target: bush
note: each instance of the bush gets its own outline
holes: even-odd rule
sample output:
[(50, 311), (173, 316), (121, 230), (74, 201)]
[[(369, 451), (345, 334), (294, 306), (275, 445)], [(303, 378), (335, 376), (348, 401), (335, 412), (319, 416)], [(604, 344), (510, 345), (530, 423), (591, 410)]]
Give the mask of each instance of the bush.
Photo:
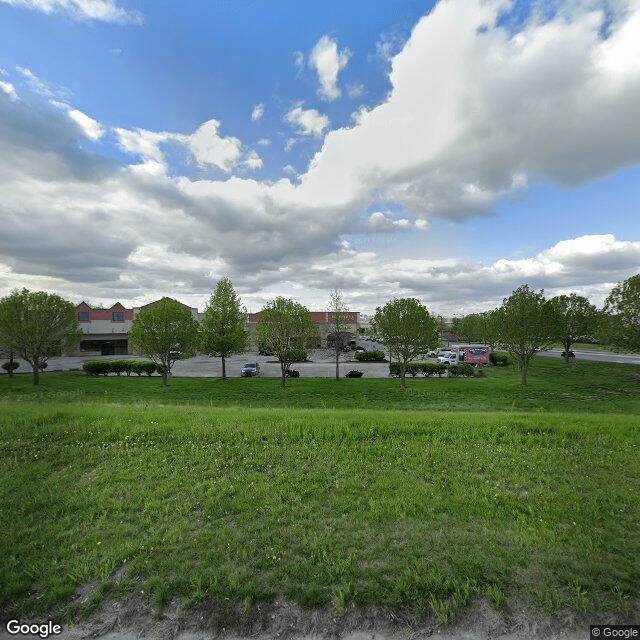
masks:
[(422, 374), (426, 377), (433, 375), (442, 375), (446, 370), (446, 365), (441, 363), (420, 363), (420, 369)]
[(383, 351), (377, 350), (369, 350), (367, 351), (361, 351), (356, 353), (355, 356), (356, 360), (362, 362), (366, 362), (385, 361), (385, 355)]
[(448, 368), (449, 375), (454, 377), (463, 376), (468, 377), (473, 376), (474, 372), (474, 367), (468, 364), (460, 364), (458, 365), (450, 365)]
[(299, 378), (301, 373), (297, 370), (290, 369), (286, 369), (285, 374), (288, 377), (295, 378)]
[(139, 376), (145, 373), (150, 377), (156, 370), (156, 363), (149, 361), (132, 361), (131, 370)]
[(496, 351), (490, 353), (490, 362), (495, 366), (505, 366), (509, 365), (513, 363), (513, 358), (509, 353), (505, 352)]
[(124, 360), (115, 360), (110, 362), (111, 368), (111, 372), (115, 372), (117, 376), (119, 376), (128, 369), (130, 373), (130, 361)]
[(16, 369), (20, 366), (20, 362), (7, 362), (2, 364), (2, 368), (9, 373), (10, 371), (14, 371)]
[(91, 376), (108, 375), (112, 371), (111, 367), (112, 363), (111, 361), (88, 361), (83, 364), (83, 369), (87, 374)]
[(345, 378), (360, 378), (363, 376), (363, 372), (358, 370), (351, 370), (345, 374)]

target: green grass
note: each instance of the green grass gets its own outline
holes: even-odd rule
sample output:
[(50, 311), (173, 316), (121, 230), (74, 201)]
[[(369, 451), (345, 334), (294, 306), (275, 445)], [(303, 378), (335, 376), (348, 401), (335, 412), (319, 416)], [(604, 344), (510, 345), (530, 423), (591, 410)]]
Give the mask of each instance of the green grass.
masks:
[[(331, 605), (338, 616), (349, 603), (432, 614), (443, 625), (474, 595), (484, 596), (498, 608), (522, 601), (547, 614), (565, 611), (630, 613), (640, 588), (640, 441), (637, 368), (597, 363), (566, 364), (540, 358), (532, 371), (528, 390), (520, 390), (517, 371), (492, 369), (487, 377), (467, 380), (410, 380), (403, 390), (397, 380), (296, 380), (282, 393), (276, 380), (173, 379), (167, 393), (158, 378), (87, 378), (76, 372), (43, 374), (41, 388), (34, 391), (27, 377), (0, 378), (0, 549), (0, 611), (6, 616), (84, 614), (105, 597), (143, 590), (159, 610), (175, 595), (189, 608), (206, 601), (237, 603), (246, 607), (281, 594), (306, 607)], [(87, 583), (101, 585), (86, 603), (73, 603), (73, 593)]]
[(449, 411), (516, 411), (600, 413), (640, 413), (640, 367), (580, 360), (566, 364), (562, 358), (538, 357), (530, 370), (528, 387), (521, 387), (518, 372), (513, 366), (480, 370), (486, 376), (469, 379), (407, 378), (407, 386), (404, 390), (397, 379), (342, 379), (339, 383), (329, 378), (311, 378), (289, 379), (285, 391), (281, 390), (277, 378), (231, 378), (224, 382), (217, 378), (171, 378), (168, 390), (163, 390), (160, 377), (131, 376), (88, 377), (81, 371), (44, 373), (41, 377), (41, 386), (34, 387), (28, 374), (0, 376), (0, 401), (31, 401), (71, 403), (139, 403), (187, 405), (211, 407), (286, 408), (326, 408)]

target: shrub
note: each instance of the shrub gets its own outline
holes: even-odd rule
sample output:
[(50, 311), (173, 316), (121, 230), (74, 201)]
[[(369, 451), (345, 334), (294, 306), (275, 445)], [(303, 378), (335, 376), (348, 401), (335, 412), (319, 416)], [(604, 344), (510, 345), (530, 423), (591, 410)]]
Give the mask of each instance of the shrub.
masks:
[(130, 361), (124, 360), (115, 360), (110, 362), (111, 368), (111, 372), (115, 372), (117, 376), (119, 376), (128, 369), (130, 370)]
[(433, 375), (442, 375), (446, 370), (446, 365), (441, 363), (420, 363), (420, 369), (422, 374), (426, 377)]
[(377, 350), (369, 350), (367, 351), (361, 351), (356, 353), (355, 356), (356, 360), (362, 362), (381, 361), (385, 361), (385, 355), (383, 351)]
[(449, 375), (457, 377), (462, 376), (468, 377), (469, 376), (473, 376), (474, 369), (471, 365), (467, 364), (461, 364), (457, 365), (450, 365), (448, 369)]
[(360, 378), (363, 376), (363, 372), (358, 370), (351, 370), (345, 374), (345, 378)]
[(131, 363), (131, 371), (135, 373), (140, 377), (144, 372), (150, 377), (156, 370), (156, 364), (150, 361), (132, 360)]
[(83, 369), (87, 374), (92, 376), (107, 375), (112, 371), (111, 367), (112, 363), (111, 361), (88, 361), (83, 364)]
[(492, 365), (499, 366), (506, 366), (513, 363), (513, 359), (511, 355), (506, 352), (495, 351), (490, 353), (490, 361)]
[(295, 378), (299, 378), (301, 373), (297, 370), (290, 369), (286, 369), (285, 374), (288, 377)]
[(20, 366), (20, 362), (7, 362), (2, 364), (2, 368), (9, 373), (10, 371), (14, 371), (16, 369)]

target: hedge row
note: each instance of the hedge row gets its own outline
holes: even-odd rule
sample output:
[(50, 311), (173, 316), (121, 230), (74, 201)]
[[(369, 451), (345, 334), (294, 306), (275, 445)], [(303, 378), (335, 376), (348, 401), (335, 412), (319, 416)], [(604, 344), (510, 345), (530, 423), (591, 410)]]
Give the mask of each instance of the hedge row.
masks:
[(362, 351), (356, 352), (355, 357), (357, 361), (366, 362), (385, 361), (385, 352), (378, 350), (369, 350), (367, 351)]
[(107, 375), (114, 373), (119, 376), (124, 373), (128, 376), (135, 372), (139, 377), (145, 372), (150, 377), (154, 372), (159, 371), (159, 367), (153, 362), (149, 361), (121, 359), (123, 360), (103, 361), (88, 361), (83, 364), (83, 368), (86, 373), (92, 376)]
[[(474, 376), (474, 369), (471, 365), (467, 364), (454, 365), (448, 366), (444, 364), (425, 362), (409, 362), (406, 366), (406, 374), (410, 375), (415, 378), (419, 373), (426, 377), (437, 375), (439, 376), (448, 371), (450, 376)], [(395, 362), (389, 365), (390, 374), (396, 377), (401, 376), (401, 363)]]

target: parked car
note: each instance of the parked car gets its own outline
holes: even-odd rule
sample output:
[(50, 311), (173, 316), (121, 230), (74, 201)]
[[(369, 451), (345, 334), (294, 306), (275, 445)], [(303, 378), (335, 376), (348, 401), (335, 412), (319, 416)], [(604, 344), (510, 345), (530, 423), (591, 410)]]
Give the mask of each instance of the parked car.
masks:
[(569, 350), (567, 353), (567, 351), (563, 351), (561, 355), (563, 358), (568, 356), (570, 358), (575, 358), (575, 355), (573, 351)]
[(457, 354), (453, 353), (448, 354), (437, 357), (437, 363), (442, 364), (453, 365), (458, 364)]
[(242, 368), (241, 372), (241, 376), (244, 377), (258, 376), (260, 373), (260, 368), (258, 363), (246, 363)]

